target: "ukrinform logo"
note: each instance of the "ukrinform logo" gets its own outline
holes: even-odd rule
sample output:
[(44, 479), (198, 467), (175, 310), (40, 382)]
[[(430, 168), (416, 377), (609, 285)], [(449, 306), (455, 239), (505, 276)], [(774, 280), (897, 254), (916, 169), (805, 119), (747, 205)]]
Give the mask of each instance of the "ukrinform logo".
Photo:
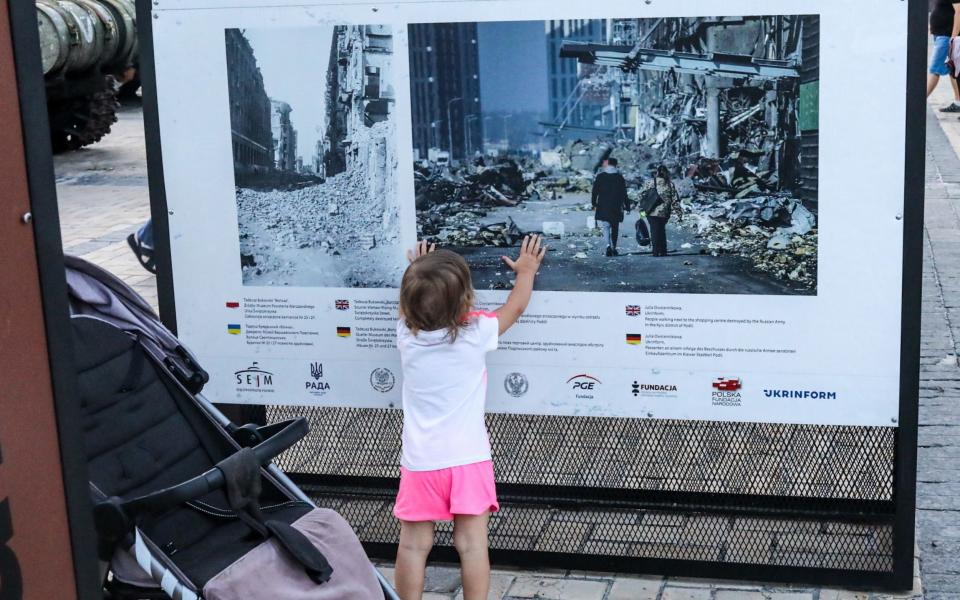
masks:
[(798, 399), (810, 399), (831, 400), (837, 398), (837, 392), (831, 392), (804, 390), (777, 390), (765, 389), (764, 393), (766, 397), (773, 398)]

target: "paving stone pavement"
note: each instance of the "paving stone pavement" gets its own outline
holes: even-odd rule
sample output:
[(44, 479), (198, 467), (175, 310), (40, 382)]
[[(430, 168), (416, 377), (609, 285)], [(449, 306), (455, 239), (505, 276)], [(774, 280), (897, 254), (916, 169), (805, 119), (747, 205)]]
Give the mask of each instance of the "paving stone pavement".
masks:
[(931, 97), (927, 123), (927, 148), (925, 210), (925, 245), (922, 349), (918, 453), (917, 526), (921, 566), (927, 598), (933, 600), (960, 599), (960, 450), (960, 371), (957, 360), (960, 335), (960, 158), (960, 121), (955, 114), (940, 113), (938, 109), (950, 101), (949, 87), (944, 83)]
[[(490, 598), (516, 600), (532, 598), (574, 600), (712, 599), (819, 600), (879, 600), (923, 597), (960, 600), (960, 461), (960, 410), (960, 370), (957, 363), (957, 339), (960, 335), (960, 158), (960, 121), (931, 112), (928, 119), (927, 206), (925, 244), (921, 402), (918, 492), (918, 527), (919, 559), (915, 563), (914, 589), (903, 594), (678, 578), (646, 577), (569, 570), (494, 570)], [(141, 114), (136, 108), (123, 111), (113, 133), (97, 146), (55, 158), (64, 249), (103, 266), (123, 278), (156, 307), (157, 299), (155, 278), (141, 268), (124, 241), (149, 215)], [(429, 570), (426, 600), (462, 600), (458, 571), (454, 565), (436, 565)], [(389, 563), (382, 563), (378, 567), (391, 579), (394, 571)], [(946, 102), (939, 95), (930, 102), (935, 107)]]
[(62, 240), (65, 253), (80, 256), (107, 269), (127, 282), (156, 309), (158, 305), (155, 277), (140, 266), (126, 242), (126, 237), (142, 225), (150, 215), (142, 114), (139, 108), (126, 108), (120, 112), (112, 133), (101, 142), (83, 150), (55, 156), (55, 167)]

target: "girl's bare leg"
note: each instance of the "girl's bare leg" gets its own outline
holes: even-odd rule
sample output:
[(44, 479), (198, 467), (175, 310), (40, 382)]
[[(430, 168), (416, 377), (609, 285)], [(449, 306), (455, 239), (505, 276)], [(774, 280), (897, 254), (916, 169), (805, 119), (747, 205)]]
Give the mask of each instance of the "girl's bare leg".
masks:
[(486, 600), (488, 595), (490, 583), (490, 571), (488, 549), (488, 530), (489, 512), (481, 515), (455, 515), (454, 521), (454, 545), (460, 557), (464, 600)]
[(395, 568), (395, 581), (397, 592), (402, 600), (420, 600), (423, 594), (426, 561), (434, 540), (434, 523), (430, 521), (419, 522), (401, 521), (401, 531)]

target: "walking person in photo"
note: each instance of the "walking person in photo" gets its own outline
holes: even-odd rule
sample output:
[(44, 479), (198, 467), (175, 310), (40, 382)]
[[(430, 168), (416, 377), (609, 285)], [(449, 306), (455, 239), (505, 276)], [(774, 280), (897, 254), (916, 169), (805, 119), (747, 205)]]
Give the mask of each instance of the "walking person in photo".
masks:
[(605, 256), (618, 256), (617, 245), (620, 224), (629, 205), (626, 182), (618, 167), (618, 162), (614, 157), (604, 160), (602, 169), (595, 178), (592, 190), (591, 203), (595, 211), (595, 218), (603, 233)]
[(649, 223), (652, 248), (652, 256), (661, 257), (668, 255), (666, 225), (673, 213), (677, 213), (678, 220), (682, 219), (682, 210), (679, 200), (679, 195), (672, 181), (669, 171), (665, 165), (659, 165), (655, 171), (654, 177), (646, 182), (641, 190), (641, 213), (645, 212)]
[(516, 273), (516, 283), (505, 304), (493, 312), (475, 310), (475, 296), (468, 265), (460, 255), (419, 242), (415, 250), (408, 253), (411, 263), (402, 277), (397, 341), (402, 363), (403, 420), (400, 485), (393, 513), (402, 522), (395, 572), (396, 587), (402, 600), (420, 600), (423, 592), (427, 557), (434, 542), (435, 522), (454, 520), (453, 541), (460, 558), (464, 600), (486, 600), (491, 582), (487, 540), (489, 515), (499, 509), (485, 415), (487, 378), (486, 355), (497, 348), (498, 338), (514, 324), (524, 312), (532, 295), (534, 280), (546, 251), (540, 236), (526, 236), (517, 259), (501, 258)]
[(933, 45), (927, 81), (927, 97), (933, 92), (942, 76), (948, 76), (953, 89), (954, 99), (952, 103), (940, 109), (944, 112), (960, 112), (960, 87), (947, 62), (951, 47), (951, 43), (955, 43), (960, 32), (960, 0), (934, 0), (934, 5), (929, 18), (929, 27), (930, 33), (933, 37)]

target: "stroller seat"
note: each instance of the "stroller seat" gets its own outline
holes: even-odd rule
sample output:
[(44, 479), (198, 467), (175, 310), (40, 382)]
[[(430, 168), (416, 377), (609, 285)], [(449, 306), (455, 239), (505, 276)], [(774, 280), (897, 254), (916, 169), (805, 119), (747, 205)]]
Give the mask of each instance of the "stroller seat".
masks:
[[(321, 584), (314, 577), (317, 598), (383, 598), (382, 587), (359, 542), (344, 520), (334, 511), (317, 509), (262, 466), (276, 453), (306, 435), (306, 423), (293, 422), (267, 427), (253, 450), (243, 450), (230, 430), (224, 428), (164, 366), (142, 346), (136, 335), (90, 315), (71, 318), (79, 383), (83, 433), (100, 543), (101, 559), (116, 552), (129, 552), (146, 574), (174, 600), (204, 597), (204, 588), (235, 564), (253, 564), (240, 561), (268, 542), (255, 523), (235, 508), (236, 502), (224, 488), (224, 462), (245, 451), (260, 458), (259, 479), (259, 512), (264, 522), (292, 525), (302, 520), (320, 519), (336, 547), (316, 548), (333, 570)], [(115, 578), (127, 584), (131, 581), (115, 568)], [(303, 578), (312, 571), (292, 568)], [(269, 582), (269, 572), (256, 575)], [(130, 518), (119, 525), (119, 515)], [(280, 433), (264, 442), (267, 434)]]

